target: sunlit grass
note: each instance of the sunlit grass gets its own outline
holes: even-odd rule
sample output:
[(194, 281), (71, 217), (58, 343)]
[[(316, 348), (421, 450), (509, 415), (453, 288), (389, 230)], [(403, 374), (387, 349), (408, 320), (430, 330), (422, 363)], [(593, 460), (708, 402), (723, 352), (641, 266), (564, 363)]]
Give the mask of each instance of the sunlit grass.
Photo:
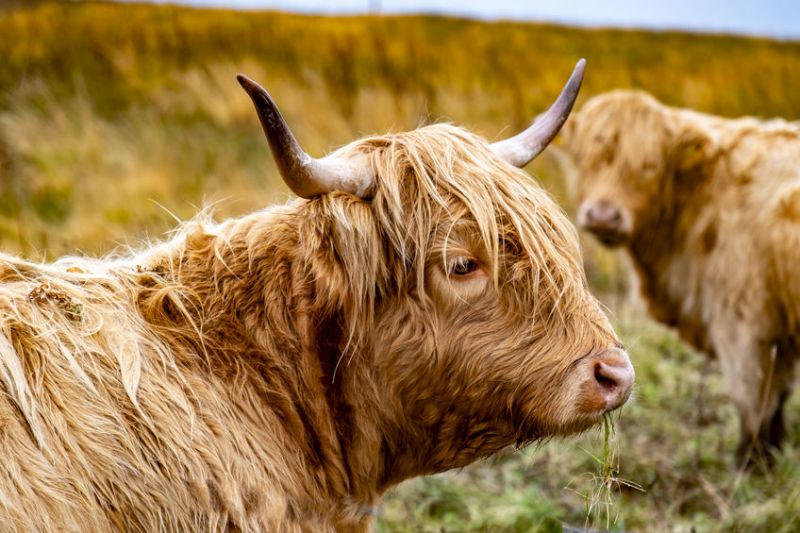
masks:
[[(150, 235), (158, 235), (172, 224), (171, 217), (156, 205), (187, 218), (204, 204), (231, 197), (219, 206), (222, 215), (239, 213), (285, 197), (250, 106), (233, 77), (240, 70), (266, 84), (308, 151), (318, 155), (364, 134), (409, 129), (433, 120), (452, 120), (495, 139), (521, 128), (552, 101), (578, 57), (587, 57), (589, 65), (582, 98), (616, 87), (642, 87), (668, 102), (729, 115), (749, 114), (800, 117), (800, 69), (800, 44), (747, 38), (631, 31), (581, 30), (541, 24), (493, 23), (426, 16), (388, 17), (311, 17), (270, 12), (259, 13), (103, 3), (46, 2), (0, 14), (0, 211), (0, 246), (34, 257), (80, 251), (95, 253)], [(544, 185), (566, 201), (558, 163), (549, 153), (530, 166)], [(619, 279), (615, 264), (600, 253), (590, 255), (592, 277), (607, 289)]]

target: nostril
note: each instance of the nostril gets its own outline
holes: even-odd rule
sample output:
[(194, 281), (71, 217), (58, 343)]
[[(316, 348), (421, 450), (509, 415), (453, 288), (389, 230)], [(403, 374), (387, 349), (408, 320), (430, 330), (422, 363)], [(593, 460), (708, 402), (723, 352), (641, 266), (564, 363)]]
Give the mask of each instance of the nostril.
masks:
[(610, 391), (618, 387), (619, 387), (619, 381), (615, 375), (613, 368), (601, 362), (597, 362), (594, 371), (594, 377), (598, 384)]
[(592, 412), (607, 412), (622, 406), (630, 398), (635, 378), (634, 369), (626, 352), (622, 349), (612, 348), (601, 352), (588, 359), (583, 367), (582, 389), (585, 400), (586, 409)]
[(587, 213), (587, 219), (592, 223), (597, 223), (601, 218), (598, 206), (591, 206)]

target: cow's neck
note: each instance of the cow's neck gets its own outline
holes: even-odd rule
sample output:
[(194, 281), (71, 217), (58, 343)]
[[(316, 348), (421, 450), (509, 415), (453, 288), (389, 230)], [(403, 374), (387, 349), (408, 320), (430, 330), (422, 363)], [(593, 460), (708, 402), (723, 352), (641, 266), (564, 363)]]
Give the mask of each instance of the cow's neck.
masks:
[[(224, 224), (221, 237), (206, 236), (208, 241), (219, 240), (224, 244), (198, 242), (200, 253), (194, 254), (189, 243), (185, 257), (199, 262), (198, 269), (207, 273), (191, 280), (193, 292), (217, 295), (204, 300), (218, 302), (219, 309), (204, 309), (204, 314), (216, 318), (203, 324), (210, 336), (216, 328), (229, 344), (235, 336), (240, 347), (233, 351), (213, 353), (218, 367), (215, 371), (233, 381), (232, 386), (249, 388), (249, 394), (263, 403), (263, 408), (275, 414), (276, 454), (297, 453), (302, 457), (291, 477), (291, 483), (306, 485), (292, 489), (309, 497), (310, 512), (331, 513), (342, 518), (344, 529), (367, 522), (376, 490), (354, 473), (351, 459), (352, 435), (358, 432), (354, 421), (360, 418), (365, 405), (345, 397), (345, 390), (352, 387), (357, 365), (339, 364), (343, 340), (341, 318), (335, 314), (320, 315), (315, 308), (316, 295), (302, 261), (298, 260), (298, 233), (291, 216), (263, 222), (259, 217), (249, 217)], [(295, 509), (292, 513), (301, 515), (309, 510)]]
[(648, 306), (648, 310), (653, 317), (662, 322), (676, 327), (683, 338), (701, 350), (707, 348), (707, 340), (704, 336), (702, 323), (701, 294), (704, 277), (704, 258), (713, 247), (716, 234), (717, 215), (713, 210), (714, 203), (708, 201), (709, 191), (713, 189), (710, 177), (713, 173), (713, 168), (697, 169), (694, 174), (673, 177), (673, 193), (669, 195), (669, 202), (661, 202), (658, 209), (652, 211), (628, 244), (627, 251), (635, 272), (639, 290)]

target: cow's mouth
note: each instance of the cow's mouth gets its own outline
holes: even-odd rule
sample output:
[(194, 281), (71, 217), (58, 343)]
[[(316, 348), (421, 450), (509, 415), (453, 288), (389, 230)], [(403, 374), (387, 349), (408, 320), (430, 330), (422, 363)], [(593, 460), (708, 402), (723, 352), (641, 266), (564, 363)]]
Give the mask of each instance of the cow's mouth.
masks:
[(619, 408), (619, 406), (608, 408), (597, 406), (581, 406), (569, 406), (570, 415), (566, 419), (555, 421), (549, 421), (540, 420), (533, 416), (526, 416), (520, 411), (522, 420), (515, 425), (515, 446), (521, 448), (530, 444), (547, 440), (552, 438), (573, 436), (600, 425), (605, 415)]
[(592, 233), (604, 246), (613, 247), (622, 245), (629, 239), (632, 226), (632, 217), (630, 212), (607, 200), (586, 201), (581, 204), (577, 216), (579, 225), (584, 229)]
[(608, 247), (616, 247), (621, 246), (627, 242), (628, 238), (628, 234), (617, 229), (612, 229), (604, 227), (587, 227), (588, 230), (604, 245)]

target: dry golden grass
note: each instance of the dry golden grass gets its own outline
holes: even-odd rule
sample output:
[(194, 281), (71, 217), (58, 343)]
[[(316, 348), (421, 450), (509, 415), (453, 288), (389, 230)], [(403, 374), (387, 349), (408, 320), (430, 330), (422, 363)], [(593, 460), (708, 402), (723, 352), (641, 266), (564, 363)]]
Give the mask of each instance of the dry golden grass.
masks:
[[(733, 37), (609, 30), (583, 30), (536, 24), (482, 22), (434, 17), (310, 17), (267, 12), (250, 13), (141, 5), (45, 2), (29, 8), (0, 13), (0, 188), (0, 245), (34, 256), (77, 250), (102, 251), (146, 228), (156, 235), (172, 223), (162, 206), (182, 217), (190, 216), (199, 205), (229, 196), (237, 202), (223, 204), (223, 213), (239, 213), (280, 197), (282, 192), (246, 99), (234, 81), (236, 71), (248, 72), (272, 91), (305, 145), (316, 154), (363, 134), (410, 128), (432, 120), (453, 120), (495, 139), (523, 126), (553, 99), (578, 56), (590, 61), (583, 97), (615, 87), (644, 87), (666, 102), (728, 115), (751, 114), (800, 118), (800, 44)], [(533, 169), (559, 193), (563, 193), (553, 158), (544, 157)]]

